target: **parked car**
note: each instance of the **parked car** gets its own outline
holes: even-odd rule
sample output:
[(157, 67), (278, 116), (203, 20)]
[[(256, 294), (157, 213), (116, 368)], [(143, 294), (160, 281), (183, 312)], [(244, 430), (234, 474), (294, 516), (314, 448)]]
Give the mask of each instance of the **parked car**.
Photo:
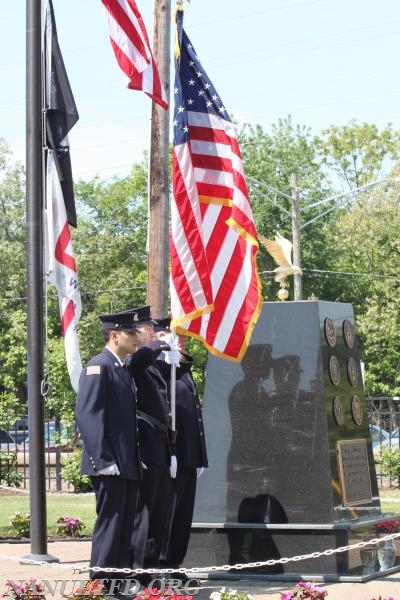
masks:
[(2, 451), (11, 452), (15, 452), (17, 449), (17, 444), (13, 437), (6, 430), (2, 429), (0, 429), (0, 447)]
[(382, 443), (382, 447), (385, 448), (400, 449), (400, 447), (399, 428), (398, 428), (389, 433), (388, 432), (388, 436)]
[(374, 424), (369, 424), (370, 431), (372, 443), (372, 447), (374, 451), (379, 449), (387, 440), (389, 436), (388, 432), (380, 427)]
[[(60, 423), (60, 431), (57, 432), (55, 421), (46, 421), (44, 425), (45, 449), (48, 452), (54, 452), (58, 447), (63, 451), (68, 450), (74, 443), (75, 429), (75, 425), (67, 425), (64, 423)], [(19, 450), (29, 449), (29, 434), (24, 441), (19, 446)]]
[[(60, 423), (60, 432), (57, 431), (55, 421), (46, 421), (44, 425), (45, 448), (46, 460), (47, 464), (55, 464), (56, 460), (56, 450), (60, 448), (61, 458), (64, 458), (68, 453), (72, 451), (75, 441), (76, 434), (75, 431), (75, 425), (71, 424)], [(24, 441), (18, 445), (18, 465), (29, 464), (29, 456), (30, 436), (28, 435)]]
[(22, 443), (26, 438), (28, 434), (28, 416), (24, 415), (19, 415), (18, 419), (14, 422), (12, 426), (10, 426), (8, 432), (14, 439), (17, 444)]

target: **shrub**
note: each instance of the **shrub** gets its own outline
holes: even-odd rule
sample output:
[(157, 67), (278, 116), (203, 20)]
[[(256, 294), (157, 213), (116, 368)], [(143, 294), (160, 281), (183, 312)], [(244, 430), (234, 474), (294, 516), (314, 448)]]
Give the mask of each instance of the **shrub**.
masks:
[(301, 581), (287, 591), (282, 593), (281, 594), (281, 600), (290, 600), (294, 599), (303, 600), (309, 599), (310, 600), (323, 600), (328, 594), (327, 590), (320, 587), (316, 587), (313, 582), (303, 582)]
[(0, 450), (0, 483), (9, 486), (20, 487), (22, 480), (21, 476), (18, 471), (17, 456), (16, 452), (9, 452)]
[(73, 600), (87, 600), (94, 597), (98, 600), (107, 599), (106, 592), (103, 588), (102, 584), (100, 580), (93, 580), (86, 582), (82, 588), (78, 588), (73, 592), (72, 597)]
[(7, 589), (8, 590), (0, 597), (7, 598), (10, 600), (45, 600), (44, 585), (42, 582), (38, 581), (34, 578), (30, 578), (25, 581), (21, 584), (17, 585), (8, 581), (4, 584)]
[(19, 537), (30, 537), (30, 516), (31, 515), (19, 512), (16, 512), (14, 516), (10, 517), (10, 523), (13, 529)]
[(91, 491), (92, 489), (90, 478), (86, 475), (81, 474), (80, 469), (82, 451), (80, 447), (76, 447), (71, 455), (64, 460), (62, 470), (65, 480), (74, 486), (74, 491), (78, 493), (83, 493)]
[(382, 451), (381, 460), (381, 466), (382, 472), (392, 480), (397, 480), (397, 486), (400, 486), (400, 449), (390, 448), (386, 448)]
[(253, 596), (245, 592), (239, 591), (232, 589), (227, 589), (223, 586), (219, 591), (215, 591), (210, 594), (210, 599), (213, 600), (253, 600)]
[(62, 516), (57, 521), (58, 528), (57, 529), (57, 535), (64, 535), (70, 537), (81, 537), (81, 530), (85, 529), (85, 525), (78, 517)]

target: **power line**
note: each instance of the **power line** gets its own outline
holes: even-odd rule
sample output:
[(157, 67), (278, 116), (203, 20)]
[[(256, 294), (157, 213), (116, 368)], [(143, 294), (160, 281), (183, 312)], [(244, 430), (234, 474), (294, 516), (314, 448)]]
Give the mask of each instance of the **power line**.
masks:
[[(324, 275), (332, 274), (337, 275), (341, 275), (353, 277), (361, 277), (400, 280), (400, 275), (391, 275), (357, 272), (335, 271), (331, 270), (315, 269), (302, 268), (302, 271), (306, 273), (312, 273)], [(138, 290), (143, 291), (147, 289), (146, 285), (139, 285), (125, 288), (100, 289), (88, 291), (81, 291), (81, 296), (98, 295), (104, 293), (108, 293), (112, 294), (120, 292), (124, 292)], [(3, 296), (2, 301), (11, 302), (26, 301), (26, 296), (9, 298)], [(52, 291), (48, 296), (55, 299), (57, 298), (57, 291)], [(260, 275), (271, 273), (271, 271), (259, 271)]]
[(368, 273), (358, 272), (350, 272), (338, 271), (315, 269), (310, 269), (302, 268), (302, 271), (305, 272), (320, 274), (333, 274), (349, 276), (365, 277), (370, 278), (374, 278), (391, 279), (400, 280), (400, 275), (388, 275)]
[[(102, 289), (93, 290), (89, 291), (80, 291), (81, 296), (98, 295), (104, 293), (109, 293), (124, 292), (136, 290), (147, 290), (146, 285), (138, 285), (136, 286), (128, 287), (124, 288)], [(27, 300), (26, 296), (19, 297), (7, 298), (3, 296), (2, 301), (12, 302), (23, 301)], [(48, 294), (50, 298), (57, 298), (57, 290), (51, 290)]]

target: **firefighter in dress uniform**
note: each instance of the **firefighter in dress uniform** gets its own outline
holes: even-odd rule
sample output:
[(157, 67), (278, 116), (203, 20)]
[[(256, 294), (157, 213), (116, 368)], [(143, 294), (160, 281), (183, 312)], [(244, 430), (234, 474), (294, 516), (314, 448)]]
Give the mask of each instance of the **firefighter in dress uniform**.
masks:
[[(135, 310), (100, 316), (105, 343), (102, 352), (91, 359), (84, 368), (81, 375), (76, 408), (76, 421), (84, 444), (82, 456), (81, 472), (90, 476), (95, 495), (97, 517), (93, 532), (90, 566), (124, 568), (131, 566), (131, 542), (142, 470), (137, 429), (136, 400), (136, 389), (124, 363), (125, 356), (134, 353), (137, 347), (137, 328), (140, 323), (140, 313)], [(121, 574), (109, 572), (91, 572), (92, 579), (121, 579)]]
[[(183, 563), (189, 543), (195, 500), (197, 481), (208, 464), (201, 406), (196, 384), (191, 373), (192, 357), (185, 353), (187, 342), (187, 336), (178, 335), (178, 349), (180, 353), (180, 368), (182, 372), (176, 383), (176, 440), (173, 450), (177, 460), (177, 473), (172, 482), (173, 490), (173, 496), (172, 509), (170, 513), (170, 521), (167, 526), (169, 533), (164, 566), (171, 568), (179, 568)], [(186, 579), (182, 573), (174, 573), (171, 575), (180, 579)]]
[[(143, 318), (138, 330), (139, 345), (141, 348), (127, 360), (128, 368), (135, 382), (137, 393), (138, 425), (141, 456), (144, 466), (143, 477), (135, 519), (132, 538), (133, 559), (132, 564), (133, 569), (157, 565), (162, 542), (162, 531), (150, 526), (155, 515), (159, 515), (165, 511), (165, 503), (160, 492), (166, 477), (170, 477), (171, 456), (169, 434), (170, 423), (169, 418), (169, 408), (167, 394), (167, 382), (156, 365), (156, 356), (164, 350), (170, 354), (174, 352), (164, 341), (155, 339), (154, 328), (155, 323), (150, 316), (150, 307), (146, 306), (139, 309), (143, 315), (147, 313), (147, 321)], [(153, 359), (150, 365), (143, 362), (141, 353), (151, 347), (153, 351)], [(138, 578), (144, 583), (153, 577), (142, 576)], [(154, 532), (154, 536), (149, 536), (150, 531)]]

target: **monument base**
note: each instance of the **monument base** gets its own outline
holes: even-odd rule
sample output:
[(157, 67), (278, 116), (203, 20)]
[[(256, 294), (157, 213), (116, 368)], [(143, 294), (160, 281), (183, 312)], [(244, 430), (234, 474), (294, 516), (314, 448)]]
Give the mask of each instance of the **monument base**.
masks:
[[(398, 549), (395, 565), (389, 569), (381, 570), (378, 563), (374, 568), (366, 568), (361, 565), (359, 548), (334, 553), (324, 552), (362, 542), (362, 535), (373, 524), (382, 520), (382, 515), (379, 519), (356, 519), (338, 524), (240, 524), (234, 523), (214, 524), (198, 523), (193, 525), (188, 552), (183, 566), (196, 572), (196, 567), (225, 567), (232, 564), (231, 570), (216, 571), (209, 569), (208, 579), (243, 579), (281, 581), (296, 581), (301, 580), (363, 582), (400, 570), (400, 543), (395, 539)], [(306, 556), (314, 553), (322, 553), (318, 557), (310, 556), (306, 558), (260, 566), (256, 563)], [(399, 519), (400, 515), (385, 515), (385, 519)], [(232, 568), (237, 565), (254, 565), (246, 568)]]
[(208, 574), (208, 580), (229, 580), (236, 581), (240, 580), (267, 581), (285, 581), (289, 582), (306, 581), (310, 581), (317, 583), (329, 582), (334, 583), (338, 582), (361, 583), (389, 575), (400, 570), (400, 561), (394, 567), (384, 570), (377, 568), (373, 570), (358, 568), (351, 569), (348, 575), (330, 575), (294, 573), (285, 573), (277, 575), (268, 573), (264, 574), (246, 573), (242, 575), (233, 573), (219, 572), (213, 572)]

